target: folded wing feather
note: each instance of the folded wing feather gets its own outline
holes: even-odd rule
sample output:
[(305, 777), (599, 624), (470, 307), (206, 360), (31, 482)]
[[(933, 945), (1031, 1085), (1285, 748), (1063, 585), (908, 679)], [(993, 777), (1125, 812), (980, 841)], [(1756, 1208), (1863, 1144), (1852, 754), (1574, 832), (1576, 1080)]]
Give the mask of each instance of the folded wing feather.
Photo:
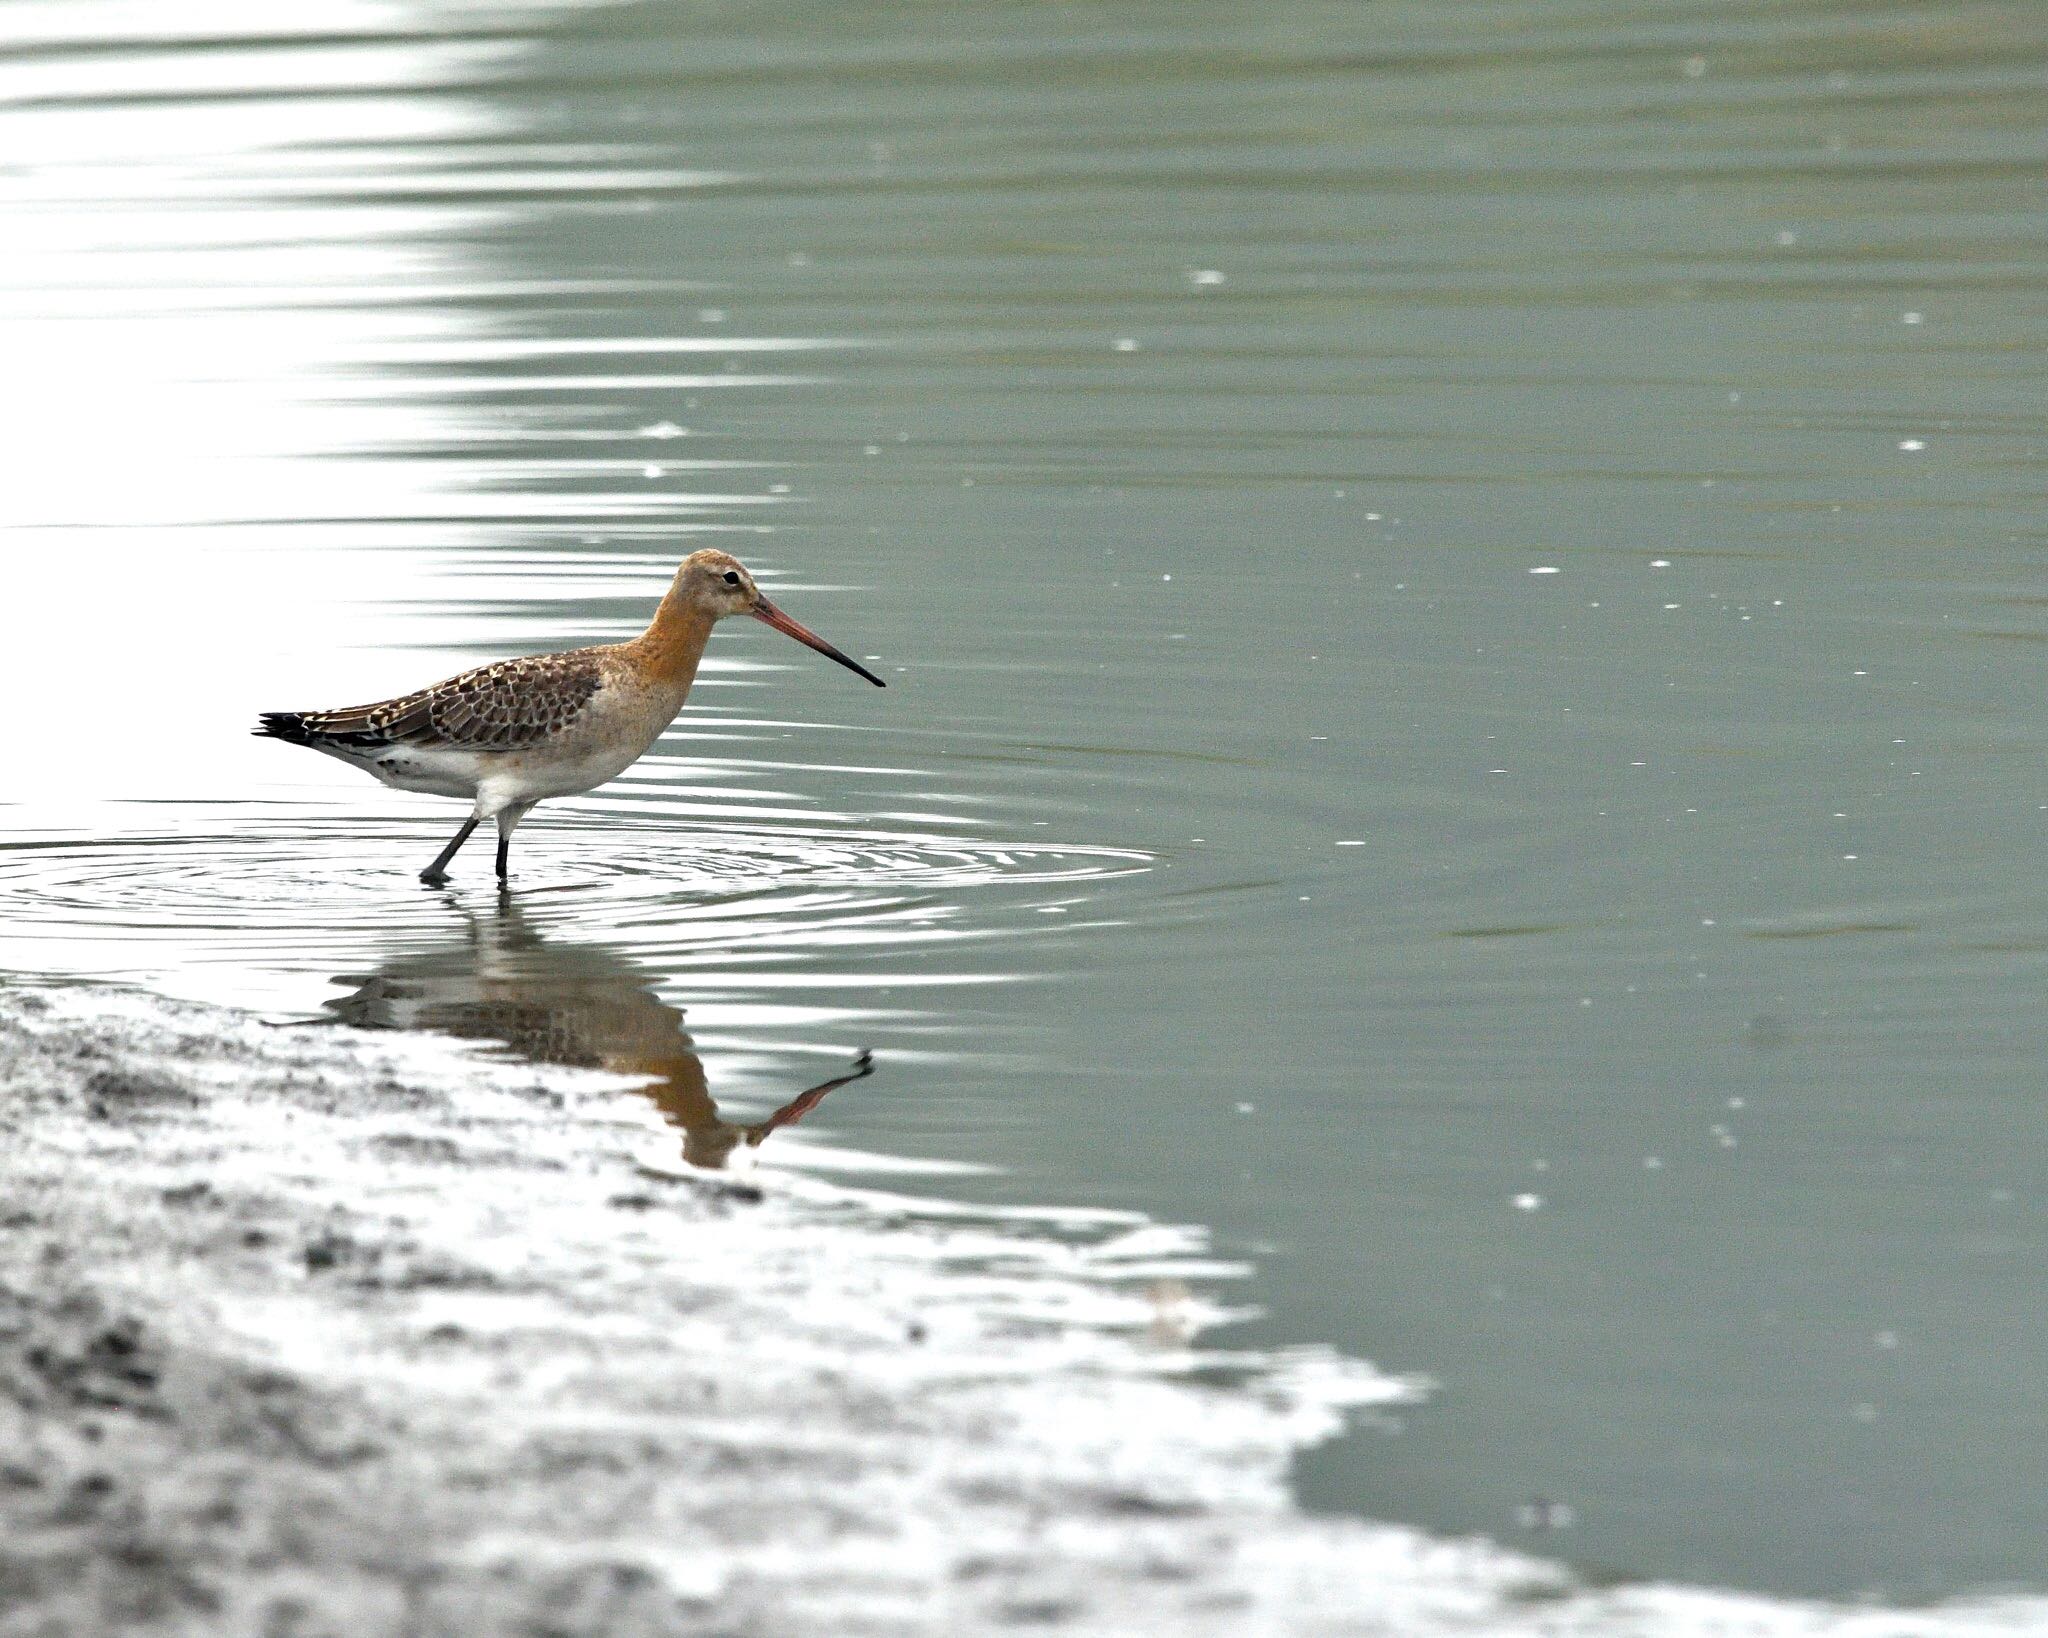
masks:
[(603, 668), (595, 651), (581, 650), (568, 653), (518, 658), (480, 666), (408, 695), (367, 705), (300, 714), (304, 731), (310, 736), (340, 743), (364, 745), (446, 746), (469, 750), (514, 750), (535, 745), (562, 731), (583, 712), (603, 684)]

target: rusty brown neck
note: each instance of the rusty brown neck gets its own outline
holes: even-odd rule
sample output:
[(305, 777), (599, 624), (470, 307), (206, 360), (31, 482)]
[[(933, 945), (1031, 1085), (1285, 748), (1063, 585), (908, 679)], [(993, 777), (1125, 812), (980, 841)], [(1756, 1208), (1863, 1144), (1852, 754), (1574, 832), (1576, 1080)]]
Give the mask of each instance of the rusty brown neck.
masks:
[(709, 615), (679, 598), (673, 589), (663, 599), (647, 629), (629, 645), (649, 676), (656, 682), (687, 685), (692, 680), (715, 620)]

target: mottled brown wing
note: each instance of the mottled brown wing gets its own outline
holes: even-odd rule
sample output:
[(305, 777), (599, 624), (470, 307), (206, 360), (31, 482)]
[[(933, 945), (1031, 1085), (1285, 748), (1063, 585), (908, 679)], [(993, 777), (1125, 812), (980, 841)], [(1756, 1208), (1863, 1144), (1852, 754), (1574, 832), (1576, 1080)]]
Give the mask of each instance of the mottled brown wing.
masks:
[(477, 667), (410, 695), (363, 706), (302, 714), (304, 730), (319, 738), (362, 745), (393, 744), (483, 751), (520, 749), (543, 742), (574, 722), (603, 684), (603, 669), (596, 652), (584, 650), (514, 659)]

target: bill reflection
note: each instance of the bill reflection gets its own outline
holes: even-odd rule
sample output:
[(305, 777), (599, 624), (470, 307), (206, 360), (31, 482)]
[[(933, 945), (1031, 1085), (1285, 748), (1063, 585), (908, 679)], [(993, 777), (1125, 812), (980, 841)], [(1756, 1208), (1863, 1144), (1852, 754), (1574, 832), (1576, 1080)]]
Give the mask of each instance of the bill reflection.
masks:
[(341, 1022), (368, 1029), (428, 1031), (497, 1044), (528, 1061), (648, 1077), (642, 1090), (681, 1134), (684, 1161), (706, 1169), (724, 1168), (736, 1152), (757, 1148), (771, 1133), (802, 1120), (832, 1091), (873, 1072), (871, 1054), (860, 1052), (844, 1072), (800, 1091), (756, 1123), (722, 1118), (678, 1008), (660, 999), (642, 970), (606, 945), (549, 941), (506, 898), (489, 915), (464, 914), (463, 927), (446, 941), (393, 956), (371, 975), (338, 979), (357, 987), (324, 1005)]

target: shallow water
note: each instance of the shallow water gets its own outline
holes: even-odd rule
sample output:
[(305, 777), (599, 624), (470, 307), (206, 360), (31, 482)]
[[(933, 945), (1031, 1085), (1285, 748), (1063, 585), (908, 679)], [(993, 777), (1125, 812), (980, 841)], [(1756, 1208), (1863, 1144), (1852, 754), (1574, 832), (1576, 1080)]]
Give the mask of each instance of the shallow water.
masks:
[[(1314, 1506), (1513, 1540), (1601, 1572), (1913, 1599), (2044, 1577), (2042, 980), (2048, 956), (2036, 859), (2048, 810), (2033, 701), (2043, 625), (2040, 208), (2048, 34), (2031, 6), (1657, 3), (1235, 7), (1064, 8), (294, 7), (292, 24), (221, 8), (17, 3), (0, 78), (9, 395), (0, 681), (19, 699), (0, 804), (0, 966), (123, 977), (302, 1018), (396, 996), (388, 1023), (525, 1009), (490, 1038), (625, 1055), (679, 1011), (721, 1119), (754, 1123), (871, 1049), (876, 1067), (761, 1151), (802, 1165), (844, 1150), (951, 1163), (978, 1198), (1144, 1208), (1257, 1253), (1249, 1342), (1321, 1340), (1437, 1384), (1428, 1402), (1312, 1457), (1301, 1481)], [(480, 846), (442, 894), (412, 879), (460, 815), (243, 732), (255, 711), (372, 699), (484, 657), (628, 634), (687, 547), (740, 551), (790, 610), (889, 678), (881, 694), (764, 631), (721, 632), (684, 722), (631, 776), (521, 829), (516, 911), (498, 906)]]

